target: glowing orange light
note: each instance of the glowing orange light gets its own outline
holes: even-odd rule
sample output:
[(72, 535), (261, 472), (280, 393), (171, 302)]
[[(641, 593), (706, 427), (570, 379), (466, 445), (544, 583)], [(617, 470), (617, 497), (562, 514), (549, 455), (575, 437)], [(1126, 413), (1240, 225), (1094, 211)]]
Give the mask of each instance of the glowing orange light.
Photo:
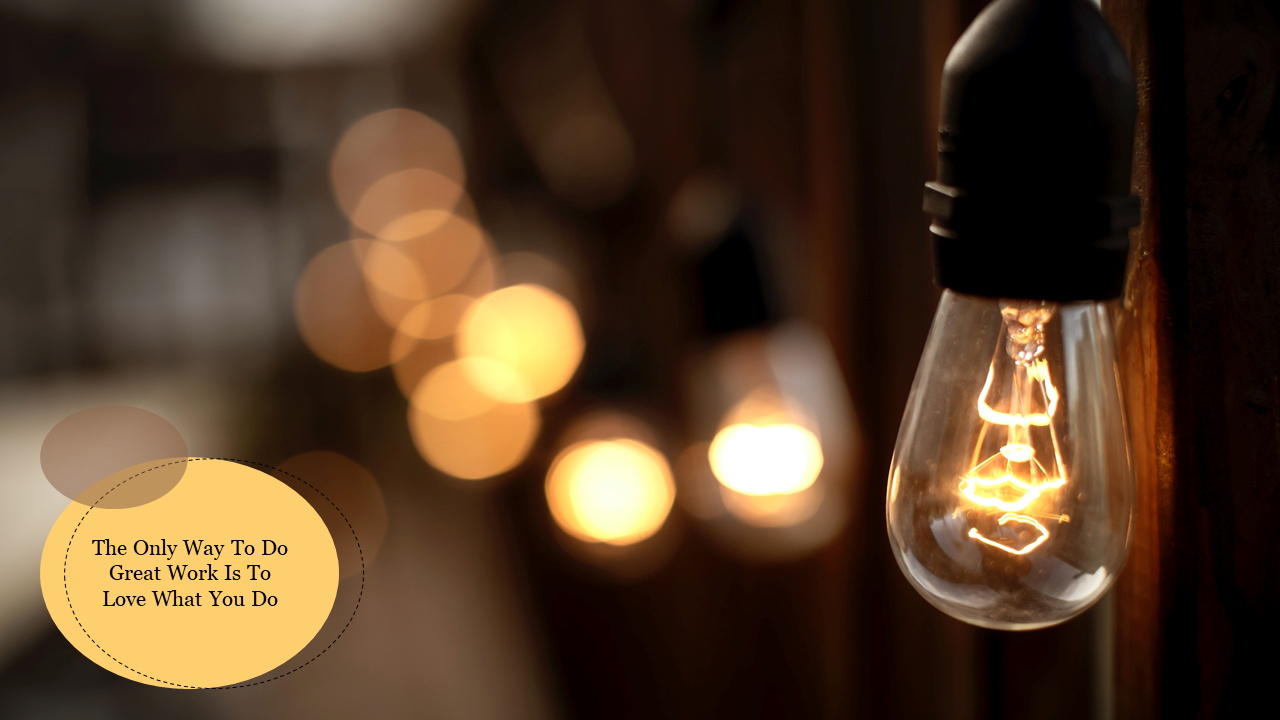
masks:
[(1048, 426), (1051, 422), (1050, 418), (1055, 414), (1059, 396), (1058, 392), (1051, 382), (1047, 364), (1044, 360), (1039, 360), (1026, 370), (1029, 379), (1043, 381), (1046, 394), (1049, 401), (1048, 411), (1044, 413), (1012, 414), (996, 411), (987, 404), (987, 398), (994, 375), (994, 364), (990, 367), (986, 381), (979, 397), (977, 406), (980, 417), (989, 423), (1001, 425), (1038, 426)]
[(714, 474), (721, 483), (738, 492), (749, 495), (791, 494), (806, 489), (816, 481), (823, 462), (821, 447), (813, 432), (794, 424), (771, 424), (759, 426), (745, 423), (737, 423), (724, 428), (714, 437), (709, 449), (709, 459)]
[(362, 269), (365, 277), (371, 286), (399, 298), (420, 301), (430, 296), (429, 287), (415, 262), (394, 244), (381, 241), (374, 241), (369, 243), (362, 259)]
[(478, 414), (458, 420), (442, 419), (420, 409), (411, 402), (408, 414), (410, 431), (416, 447), (427, 462), (444, 473), (463, 479), (481, 479), (499, 475), (519, 465), (529, 453), (540, 427), (540, 419), (537, 406), (532, 403), (496, 403)]
[(412, 394), (422, 377), (439, 363), (454, 358), (453, 343), (435, 342), (453, 335), (467, 308), (480, 296), (491, 291), (497, 281), (496, 268), (489, 245), (481, 230), (470, 221), (455, 216), (427, 235), (396, 243), (381, 243), (400, 260), (407, 258), (420, 275), (424, 286), (432, 297), (422, 300), (397, 297), (370, 283), (369, 293), (380, 315), (398, 330), (390, 346), (397, 384), (406, 397)]
[(812, 518), (822, 506), (825, 498), (825, 491), (821, 484), (814, 484), (800, 491), (787, 493), (758, 495), (740, 493), (723, 484), (717, 484), (723, 504), (733, 515), (747, 524), (759, 527), (794, 527)]
[(392, 341), (392, 354), (395, 359), (392, 367), (394, 379), (401, 393), (407, 398), (411, 397), (423, 378), (434, 368), (455, 358), (452, 341), (421, 340), (399, 332)]
[(486, 361), (474, 359), (463, 359), (442, 364), (426, 375), (410, 398), (412, 404), (433, 417), (445, 420), (462, 420), (479, 415), (494, 407), (497, 401), (475, 389), (469, 380), (465, 365)]
[(475, 299), (471, 296), (450, 294), (442, 296), (423, 303), (405, 318), (405, 323), (401, 326), (400, 330), (416, 338), (434, 340), (448, 337), (453, 335), (462, 317)]
[(384, 240), (396, 242), (408, 240), (432, 232), (453, 217), (452, 211), (463, 194), (462, 188), (440, 173), (420, 168), (412, 168), (387, 175), (374, 183), (366, 190), (349, 217), (355, 226)]
[(459, 325), (456, 345), (459, 357), (477, 358), (488, 362), (467, 365), (471, 380), (482, 392), (505, 402), (526, 402), (551, 394), (565, 385), (575, 372), (583, 354), (584, 340), (577, 314), (572, 305), (555, 293), (536, 285), (517, 285), (493, 292), (479, 299), (468, 308)]
[[(460, 292), (459, 286), (478, 270), (478, 263), (489, 261), (489, 249), (482, 230), (475, 223), (456, 215), (448, 215), (428, 231), (407, 238), (394, 245), (414, 261), (432, 295)], [(478, 295), (491, 290), (490, 286), (462, 294)]]
[[(987, 402), (997, 366), (993, 360), (977, 402), (977, 413), (987, 423), (1008, 428), (1008, 441), (999, 452), (974, 466), (961, 480), (959, 488), (962, 495), (977, 506), (1003, 512), (996, 522), (1001, 528), (1010, 522), (1033, 526), (1038, 538), (1020, 548), (985, 536), (976, 528), (970, 528), (967, 536), (986, 545), (1016, 555), (1028, 554), (1048, 540), (1051, 533), (1044, 525), (1023, 511), (1031, 511), (1038, 502), (1046, 499), (1046, 493), (1063, 487), (1067, 482), (1052, 420), (1058, 408), (1059, 394), (1051, 379), (1048, 364), (1044, 357), (1044, 324), (1052, 318), (1055, 308), (1049, 304), (1029, 309), (1008, 305), (1002, 310), (1009, 336), (1008, 349), (1015, 365), (1010, 412), (997, 411)], [(1036, 456), (1030, 433), (1031, 427), (1046, 428), (1053, 457), (1050, 462), (1053, 472), (1047, 471)], [(1045, 408), (1040, 412), (1031, 411), (1032, 396), (1038, 389)], [(1037, 514), (1067, 523), (1068, 516), (1042, 512)]]
[[(430, 233), (445, 224), (453, 215), (448, 208), (457, 203), (449, 201), (451, 195), (456, 192), (460, 194), (461, 189), (451, 185), (445, 187), (436, 178), (427, 178), (424, 190), (432, 194), (413, 198), (405, 198), (401, 202), (408, 206), (409, 212), (397, 216), (382, 227), (378, 234), (383, 239), (399, 242)], [(419, 209), (426, 205), (427, 209)]]
[[(429, 287), (414, 261), (393, 243), (375, 240), (359, 240), (356, 244), (371, 303), (378, 315), (391, 327), (403, 330), (402, 326), (407, 315), (423, 302), (430, 294)], [(414, 318), (417, 325), (425, 324), (429, 319), (421, 312)]]
[(406, 343), (406, 347), (411, 346), (414, 341), (421, 339), (429, 339), (428, 335), (434, 318), (432, 303), (428, 301), (416, 303), (403, 313), (397, 326), (397, 341)]
[(1015, 522), (1030, 525), (1038, 531), (1038, 535), (1035, 540), (1021, 548), (1017, 548), (986, 538), (975, 528), (971, 528), (968, 533), (969, 537), (987, 545), (1015, 555), (1025, 555), (1044, 543), (1049, 538), (1049, 531), (1035, 519), (1028, 516), (1011, 513), (1006, 513), (999, 518), (997, 522), (1001, 527), (1010, 522)]
[(585, 542), (630, 545), (651, 536), (661, 528), (670, 512), (675, 496), (675, 487), (666, 458), (650, 446), (632, 439), (582, 441), (570, 446), (558, 455), (548, 472), (545, 489), (549, 507), (556, 522), (565, 532)]
[[(1010, 475), (1005, 475), (999, 478), (985, 479), (974, 477), (967, 477), (962, 481), (961, 490), (965, 497), (977, 504), (987, 507), (994, 507), (1007, 512), (1019, 512), (1040, 497), (1042, 490), (1059, 488), (1066, 482), (1060, 478), (1035, 486), (1020, 480)], [(1000, 499), (999, 492), (1007, 487), (1022, 491), (1016, 499), (1009, 501)], [(993, 492), (991, 496), (984, 497), (980, 494), (984, 491)]]

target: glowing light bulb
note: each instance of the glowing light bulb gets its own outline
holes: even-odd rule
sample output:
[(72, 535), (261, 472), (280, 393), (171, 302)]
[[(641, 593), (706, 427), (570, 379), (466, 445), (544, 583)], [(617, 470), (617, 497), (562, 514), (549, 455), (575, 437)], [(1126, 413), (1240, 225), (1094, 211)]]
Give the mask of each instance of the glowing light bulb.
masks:
[(568, 301), (548, 289), (533, 284), (522, 284), (501, 289), (488, 294), (468, 306), (459, 323), (456, 345), (459, 356), (484, 360), (466, 366), (472, 382), (482, 392), (505, 402), (528, 402), (556, 392), (568, 382), (576, 370), (584, 350), (583, 333), (576, 310)]
[(955, 618), (991, 629), (1021, 630), (1056, 625), (1084, 611), (1109, 589), (1126, 559), (1131, 531), (1133, 478), (1117, 378), (1110, 316), (1104, 303), (998, 300), (947, 292), (943, 295), (918, 371), (900, 431), (889, 480), (887, 510), (889, 532), (895, 556), (908, 579), (929, 602)]
[(709, 450), (710, 464), (715, 475), (722, 484), (741, 493), (752, 495), (792, 494), (808, 488), (815, 482), (822, 467), (822, 453), (820, 443), (811, 431), (791, 423), (759, 425), (744, 423), (736, 423), (721, 430), (712, 441)]
[(675, 497), (675, 487), (667, 461), (659, 452), (646, 444), (632, 439), (621, 438), (609, 440), (593, 440), (576, 443), (559, 453), (547, 474), (546, 495), (551, 512), (557, 523), (566, 533), (586, 542), (622, 546), (636, 543), (656, 533), (666, 521)]
[(792, 320), (770, 328), (737, 333), (690, 360), (686, 375), (690, 412), (689, 442), (675, 467), (681, 490), (677, 499), (716, 544), (731, 553), (750, 560), (771, 562), (795, 559), (819, 549), (838, 536), (850, 516), (850, 494), (859, 448), (857, 421), (832, 350), (822, 331), (802, 321)]

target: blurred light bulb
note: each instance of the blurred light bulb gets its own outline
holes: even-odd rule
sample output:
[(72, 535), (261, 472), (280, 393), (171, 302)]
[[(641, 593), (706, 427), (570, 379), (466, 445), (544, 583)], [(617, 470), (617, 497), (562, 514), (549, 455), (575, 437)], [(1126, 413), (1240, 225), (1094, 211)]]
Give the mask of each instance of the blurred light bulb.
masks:
[(903, 419), (889, 481), (887, 507), (889, 532), (898, 562), (913, 585), (935, 606), (956, 618), (984, 627), (1013, 630), (1030, 629), (1058, 624), (1084, 611), (1108, 590), (1127, 557), (1133, 498), (1133, 478), (1117, 379), (1110, 317), (1105, 304), (1090, 302), (1064, 304), (984, 298), (944, 292)]
[(566, 533), (586, 542), (619, 546), (633, 544), (651, 536), (661, 528), (670, 512), (675, 496), (675, 488), (668, 463), (663, 455), (645, 443), (630, 439), (582, 441), (569, 446), (557, 456), (547, 474), (546, 493), (549, 507), (556, 522)]
[(485, 295), (468, 307), (458, 326), (457, 351), (460, 357), (484, 360), (466, 365), (472, 384), (495, 399), (513, 403), (527, 402), (549, 395), (563, 387), (574, 374), (584, 352), (584, 339), (577, 312), (569, 302), (557, 294), (537, 285), (524, 284), (501, 289)]
[(815, 482), (822, 467), (822, 453), (820, 444), (812, 432), (795, 424), (785, 423), (760, 426), (746, 423), (737, 423), (722, 429), (711, 442), (709, 453), (711, 467), (718, 480), (726, 486), (740, 493), (751, 495), (791, 494), (806, 489)]
[(681, 501), (693, 516), (705, 521), (714, 538), (736, 552), (758, 559), (788, 559), (813, 551), (833, 539), (846, 522), (848, 484), (858, 448), (858, 429), (845, 385), (826, 337), (810, 324), (794, 320), (763, 331), (743, 331), (720, 341), (714, 349), (691, 361), (687, 381), (694, 444), (680, 458)]
[(813, 484), (803, 490), (789, 493), (754, 495), (741, 493), (719, 483), (719, 497), (725, 508), (736, 517), (751, 526), (759, 528), (801, 528), (822, 508), (825, 492), (822, 484)]

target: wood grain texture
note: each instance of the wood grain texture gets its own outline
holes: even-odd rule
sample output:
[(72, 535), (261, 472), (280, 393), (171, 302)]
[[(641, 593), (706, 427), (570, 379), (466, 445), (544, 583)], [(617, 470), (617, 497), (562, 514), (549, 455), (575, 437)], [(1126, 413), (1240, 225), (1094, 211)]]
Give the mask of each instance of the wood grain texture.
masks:
[(1143, 198), (1143, 223), (1130, 233), (1133, 244), (1126, 292), (1117, 316), (1118, 354), (1137, 483), (1134, 531), (1130, 556), (1115, 591), (1115, 636), (1116, 708), (1118, 717), (1159, 717), (1158, 692), (1165, 593), (1161, 591), (1162, 549), (1170, 543), (1160, 501), (1172, 475), (1171, 429), (1168, 336), (1168, 300), (1160, 265), (1160, 194), (1153, 161), (1153, 104), (1154, 80), (1147, 0), (1114, 0), (1106, 5), (1110, 22), (1126, 48), (1137, 80), (1139, 105), (1134, 164), (1134, 191)]
[(1280, 366), (1280, 135), (1280, 31), (1275, 3), (1217, 2), (1152, 3), (1146, 0), (1113, 0), (1106, 4), (1109, 18), (1129, 50), (1139, 83), (1140, 111), (1134, 185), (1145, 201), (1144, 223), (1137, 231), (1128, 292), (1120, 316), (1121, 358), (1139, 486), (1136, 533), (1130, 559), (1117, 591), (1116, 660), (1117, 716), (1128, 718), (1178, 716), (1229, 717), (1266, 704), (1274, 649), (1280, 637), (1280, 585), (1272, 564), (1280, 545), (1275, 513), (1280, 507), (1280, 427), (1276, 374)]

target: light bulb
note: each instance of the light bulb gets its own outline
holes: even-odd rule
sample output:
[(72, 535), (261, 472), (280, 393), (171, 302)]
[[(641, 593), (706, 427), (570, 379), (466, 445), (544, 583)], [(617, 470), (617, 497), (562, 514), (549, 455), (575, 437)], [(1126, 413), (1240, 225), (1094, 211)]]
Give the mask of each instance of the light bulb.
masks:
[(586, 569), (610, 581), (634, 582), (663, 568), (679, 548), (683, 537), (682, 521), (671, 513), (678, 494), (672, 469), (662, 448), (666, 443), (648, 422), (628, 413), (612, 408), (595, 410), (577, 418), (565, 427), (553, 446), (558, 448), (546, 473), (544, 488), (549, 515), (557, 530), (551, 534), (558, 545)]
[(759, 496), (797, 493), (813, 485), (822, 467), (821, 445), (813, 432), (795, 423), (766, 421), (760, 424), (738, 422), (724, 428), (715, 436), (708, 449), (709, 461), (714, 474), (723, 485), (739, 493)]
[(660, 530), (668, 517), (675, 495), (675, 488), (668, 463), (662, 454), (643, 442), (626, 438), (577, 442), (559, 453), (548, 472), (545, 491), (553, 518), (565, 533), (589, 543), (605, 543), (618, 546), (630, 545), (648, 538)]
[(910, 582), (929, 602), (955, 618), (984, 627), (1008, 630), (1033, 629), (1058, 624), (1086, 610), (1110, 588), (1126, 559), (1130, 540), (1134, 484), (1116, 368), (1111, 320), (1106, 304), (1097, 302), (1059, 303), (979, 297), (947, 291), (943, 294), (908, 401), (890, 471), (887, 499), (888, 529), (895, 557)]
[(685, 494), (679, 499), (691, 514), (703, 521), (712, 538), (736, 552), (757, 560), (796, 558), (825, 545), (841, 530), (848, 516), (849, 484), (859, 448), (857, 422), (842, 375), (825, 334), (805, 321), (792, 320), (766, 329), (743, 331), (723, 339), (706, 352), (691, 358), (686, 378), (691, 440), (676, 469)]

